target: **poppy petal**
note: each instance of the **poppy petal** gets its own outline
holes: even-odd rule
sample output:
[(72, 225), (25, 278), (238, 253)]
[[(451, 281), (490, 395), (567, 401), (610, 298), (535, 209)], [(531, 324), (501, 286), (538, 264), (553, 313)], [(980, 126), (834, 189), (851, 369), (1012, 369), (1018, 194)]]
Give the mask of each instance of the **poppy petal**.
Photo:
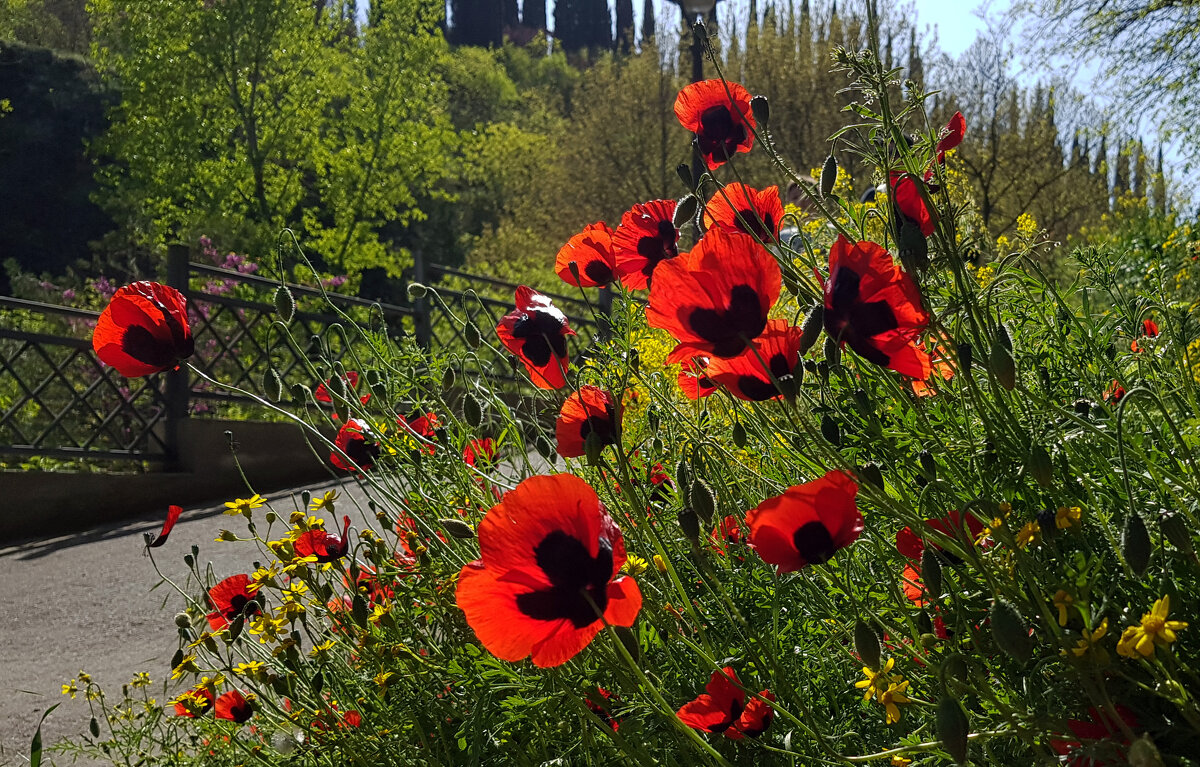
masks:
[(174, 527), (182, 512), (182, 507), (170, 504), (167, 517), (160, 533), (153, 541), (148, 543), (147, 546), (153, 548), (160, 547), (166, 543), (170, 534)]

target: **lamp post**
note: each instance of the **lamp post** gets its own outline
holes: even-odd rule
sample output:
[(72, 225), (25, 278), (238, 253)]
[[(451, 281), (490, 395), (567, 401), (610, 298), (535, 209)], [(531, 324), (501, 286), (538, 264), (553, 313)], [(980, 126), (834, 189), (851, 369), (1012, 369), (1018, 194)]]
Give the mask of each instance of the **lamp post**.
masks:
[[(696, 21), (702, 21), (711, 13), (715, 6), (717, 0), (676, 0), (680, 7), (688, 27), (692, 27)], [(693, 35), (691, 50), (692, 54), (692, 70), (691, 83), (703, 81), (704, 46), (703, 42), (698, 36)], [(704, 170), (704, 165), (697, 152), (693, 151), (692, 168), (693, 181), (697, 184)]]

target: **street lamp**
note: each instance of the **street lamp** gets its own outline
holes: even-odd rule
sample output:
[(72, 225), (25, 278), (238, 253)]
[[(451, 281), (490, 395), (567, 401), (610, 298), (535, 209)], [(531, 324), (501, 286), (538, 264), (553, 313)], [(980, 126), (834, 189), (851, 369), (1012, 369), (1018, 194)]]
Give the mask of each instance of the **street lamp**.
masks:
[[(717, 0), (676, 0), (682, 11), (686, 24), (690, 28), (698, 21), (703, 21), (713, 10)], [(703, 64), (704, 54), (704, 44), (698, 35), (693, 34), (692, 49), (692, 84), (704, 80)], [(692, 170), (693, 183), (697, 183), (704, 171), (704, 165), (697, 152), (693, 151)]]

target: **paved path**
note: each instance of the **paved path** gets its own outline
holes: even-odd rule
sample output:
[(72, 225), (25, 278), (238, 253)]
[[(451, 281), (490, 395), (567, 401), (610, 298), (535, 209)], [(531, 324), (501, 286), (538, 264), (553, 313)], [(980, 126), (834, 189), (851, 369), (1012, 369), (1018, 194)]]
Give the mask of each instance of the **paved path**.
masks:
[[(27, 764), (29, 743), (42, 712), (53, 703), (63, 703), (42, 726), (46, 744), (87, 732), (90, 713), (82, 694), (74, 702), (61, 694), (61, 685), (84, 669), (109, 693), (110, 700), (120, 698), (120, 687), (139, 671), (148, 671), (154, 681), (155, 698), (164, 703), (170, 696), (161, 689), (179, 640), (171, 616), (184, 606), (182, 598), (167, 586), (150, 591), (160, 580), (144, 553), (143, 532), (158, 533), (165, 515), (165, 508), (124, 523), (103, 526), (86, 533), (0, 545), (0, 703), (0, 765)], [(186, 509), (165, 547), (157, 549), (155, 560), (166, 575), (181, 582), (187, 576), (183, 558), (193, 544), (200, 546), (200, 561), (212, 561), (216, 577), (250, 571), (250, 561), (259, 558), (253, 544), (213, 542), (223, 527), (245, 533), (244, 519), (224, 516), (220, 505), (214, 507)], [(298, 491), (268, 496), (282, 518), (300, 504)], [(352, 484), (324, 483), (309, 489), (337, 487), (345, 501), (364, 501), (363, 492)], [(351, 502), (339, 502), (337, 512), (349, 514), (357, 527), (364, 519)], [(70, 759), (47, 754), (47, 763), (71, 764)], [(6, 509), (3, 513), (36, 513), (36, 509)]]

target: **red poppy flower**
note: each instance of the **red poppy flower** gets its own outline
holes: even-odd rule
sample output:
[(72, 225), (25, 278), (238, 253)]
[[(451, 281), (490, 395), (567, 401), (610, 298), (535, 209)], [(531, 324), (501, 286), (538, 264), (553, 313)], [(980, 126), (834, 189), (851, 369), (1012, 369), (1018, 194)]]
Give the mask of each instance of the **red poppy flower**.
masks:
[(617, 575), (627, 558), (621, 532), (593, 491), (582, 479), (566, 473), (525, 479), (488, 512), (477, 528), (481, 558), (463, 567), (457, 589), (457, 602), (483, 646), (501, 660), (518, 661), (530, 656), (537, 667), (559, 666), (579, 653), (603, 627), (597, 611), (610, 626), (632, 626), (643, 600), (634, 580)]
[(843, 471), (835, 470), (818, 479), (790, 488), (781, 495), (766, 500), (747, 514), (746, 523), (750, 530), (750, 543), (767, 563), (776, 565), (780, 574), (798, 570), (809, 564), (822, 564), (832, 558), (835, 553), (855, 540), (864, 528), (863, 518), (856, 505), (858, 486), (852, 477)]
[(928, 237), (935, 231), (937, 219), (936, 211), (930, 209), (921, 194), (918, 184), (927, 182), (920, 182), (910, 174), (892, 171), (889, 176), (893, 199), (896, 207), (900, 214), (917, 225), (923, 235)]
[(523, 284), (515, 290), (516, 309), (500, 319), (497, 329), (497, 333), (503, 345), (523, 362), (535, 387), (546, 389), (558, 389), (566, 385), (565, 376), (569, 363), (567, 357), (567, 336), (576, 334), (569, 328), (566, 316), (551, 303), (551, 299)]
[(1117, 380), (1113, 380), (1106, 389), (1103, 395), (1104, 401), (1113, 404), (1119, 403), (1125, 394), (1125, 389)]
[(463, 461), (474, 468), (480, 460), (486, 463), (491, 463), (496, 457), (496, 449), (492, 438), (470, 440), (463, 450)]
[[(613, 231), (602, 221), (586, 226), (583, 231), (573, 236), (559, 251), (556, 258), (555, 268), (556, 274), (565, 282), (576, 287), (596, 287), (608, 285), (615, 279), (616, 263), (613, 250)], [(575, 263), (578, 274), (578, 280), (571, 272), (570, 263)]]
[(937, 163), (942, 164), (946, 153), (960, 144), (965, 136), (966, 126), (965, 119), (961, 112), (956, 112), (945, 126), (944, 131), (936, 146)]
[(580, 457), (586, 454), (586, 441), (591, 434), (597, 434), (601, 445), (617, 444), (620, 430), (622, 409), (610, 393), (594, 386), (586, 385), (577, 393), (571, 394), (563, 404), (556, 422), (557, 453), (565, 458)]
[(931, 357), (932, 373), (928, 379), (922, 380), (913, 379), (909, 382), (913, 393), (918, 397), (928, 397), (936, 395), (937, 391), (930, 383), (940, 376), (943, 381), (950, 381), (955, 374), (954, 364), (947, 354), (945, 348), (940, 344), (936, 344)]
[[(333, 399), (328, 387), (333, 379), (329, 379), (318, 386), (313, 395), (316, 401), (327, 404), (331, 404)], [(347, 371), (342, 380), (345, 384), (346, 388), (349, 392), (353, 392), (357, 389), (359, 381), (359, 373), (356, 371)], [(369, 392), (359, 397), (360, 402), (364, 405), (368, 403), (372, 396)]]
[(146, 532), (147, 544), (148, 547), (160, 547), (166, 543), (171, 532), (182, 512), (182, 507), (170, 504), (167, 517), (160, 533), (157, 537), (151, 541), (149, 539), (150, 534)]
[(363, 720), (362, 715), (356, 710), (349, 710), (342, 716), (341, 725), (350, 728), (356, 728), (360, 727)]
[(214, 714), (214, 718), (228, 720), (240, 724), (249, 720), (253, 714), (253, 708), (242, 693), (236, 690), (231, 690), (216, 698)]
[[(684, 705), (677, 713), (681, 721), (688, 726), (703, 732), (722, 733), (734, 740), (761, 735), (769, 726), (773, 718), (773, 707), (755, 697), (746, 705), (746, 695), (734, 670), (727, 666), (721, 671), (713, 672), (705, 692), (692, 701)], [(773, 701), (775, 695), (764, 689), (759, 695)]]
[(204, 715), (213, 705), (215, 695), (212, 690), (207, 687), (201, 687), (188, 690), (177, 698), (174, 707), (177, 716), (194, 718)]
[(930, 317), (921, 306), (921, 297), (911, 277), (900, 269), (888, 252), (876, 243), (864, 241), (853, 244), (840, 235), (830, 251), (829, 279), (824, 282), (825, 309), (824, 322), (826, 332), (843, 346), (848, 345), (858, 354), (873, 363), (918, 380), (927, 380), (932, 368), (929, 354), (915, 342), (927, 325)]
[(403, 416), (397, 416), (397, 423), (402, 429), (427, 440), (421, 444), (421, 452), (431, 456), (437, 451), (434, 442), (436, 438), (436, 428), (441, 425), (438, 416), (431, 412), (422, 414), (418, 411), (407, 418)]
[(746, 232), (764, 243), (778, 240), (784, 210), (777, 185), (759, 191), (736, 181), (718, 189), (706, 204), (703, 219), (705, 229), (720, 224)]
[(713, 531), (712, 535), (717, 543), (712, 547), (718, 554), (726, 555), (727, 548), (736, 546), (742, 542), (742, 531), (738, 517), (727, 514)]
[(630, 289), (639, 290), (646, 289), (652, 276), (659, 264), (675, 258), (679, 255), (677, 244), (680, 232), (675, 226), (673, 220), (677, 203), (673, 200), (656, 200), (637, 204), (623, 215), (620, 224), (612, 235), (613, 254), (617, 275), (623, 285)]
[(240, 615), (250, 616), (257, 615), (261, 610), (260, 604), (256, 599), (256, 590), (251, 588), (250, 577), (244, 573), (226, 578), (207, 591), (209, 605), (215, 610), (206, 616), (210, 627), (215, 631), (228, 627)]
[(919, 568), (919, 562), (911, 562), (905, 566), (901, 579), (901, 587), (906, 598), (916, 606), (921, 608), (926, 602), (924, 589)]
[(763, 401), (783, 396), (776, 383), (789, 379), (801, 362), (801, 348), (802, 328), (789, 326), (785, 320), (773, 319), (768, 321), (765, 331), (752, 346), (733, 359), (711, 359), (706, 372), (709, 378), (716, 384), (724, 387), (737, 398), (752, 401)]
[(614, 732), (619, 730), (620, 720), (613, 717), (609, 710), (609, 702), (613, 696), (609, 691), (602, 687), (597, 687), (595, 697), (603, 700), (603, 705), (591, 696), (585, 697), (584, 701), (587, 707), (606, 725), (611, 727)]
[[(1070, 767), (1114, 767), (1127, 763), (1125, 747), (1129, 742), (1122, 729), (1117, 717), (1131, 730), (1139, 727), (1139, 720), (1131, 709), (1117, 703), (1115, 707), (1117, 718), (1106, 710), (1095, 707), (1088, 708), (1088, 720), (1068, 720), (1067, 725), (1075, 739), (1050, 739), (1049, 744), (1056, 753), (1066, 757), (1066, 764)], [(1086, 746), (1082, 741), (1094, 741)]]
[(331, 452), (330, 460), (335, 467), (344, 471), (365, 471), (372, 468), (380, 453), (380, 447), (366, 423), (359, 419), (349, 419), (340, 429), (335, 439), (336, 450)]
[[(945, 518), (924, 520), (924, 525), (931, 530), (951, 538), (961, 541), (965, 533), (966, 540), (973, 545), (984, 530), (984, 525), (972, 514), (965, 515), (965, 532), (964, 530), (964, 516), (959, 510), (953, 510)], [(896, 543), (898, 551), (910, 560), (919, 561), (925, 549), (926, 541), (922, 535), (928, 531), (915, 532), (907, 525), (896, 534)], [(957, 563), (957, 558), (945, 552), (941, 547), (931, 543), (936, 551), (940, 552), (953, 563)]]
[(320, 529), (312, 529), (301, 534), (294, 542), (293, 549), (297, 557), (306, 557), (315, 556), (318, 563), (334, 562), (348, 554), (349, 546), (348, 530), (350, 523), (350, 519), (347, 515), (343, 517), (343, 528), (341, 534), (332, 534)]
[(1143, 322), (1143, 332), (1145, 336), (1153, 338), (1153, 337), (1157, 337), (1160, 331), (1156, 322), (1151, 319), (1145, 319)]
[(743, 352), (766, 328), (768, 312), (780, 295), (782, 282), (779, 265), (760, 243), (746, 233), (718, 226), (709, 230), (689, 253), (659, 266), (651, 289), (646, 314), (649, 326), (666, 329), (680, 343), (667, 360), (678, 361), (694, 356), (732, 358)]
[(93, 347), (99, 359), (127, 378), (141, 377), (175, 368), (194, 353), (194, 343), (187, 317), (186, 299), (176, 288), (155, 282), (140, 281), (119, 288), (99, 317), (93, 333)]
[(706, 369), (709, 359), (705, 357), (697, 359), (687, 359), (682, 362), (682, 366), (677, 378), (678, 384), (685, 397), (694, 400), (711, 395), (719, 389), (719, 385), (714, 382), (706, 373)]
[(674, 107), (675, 114), (685, 129), (695, 134), (696, 145), (710, 170), (717, 168), (737, 153), (751, 151), (756, 124), (750, 108), (751, 97), (749, 92), (739, 84), (718, 79), (711, 79), (685, 86), (677, 96)]

